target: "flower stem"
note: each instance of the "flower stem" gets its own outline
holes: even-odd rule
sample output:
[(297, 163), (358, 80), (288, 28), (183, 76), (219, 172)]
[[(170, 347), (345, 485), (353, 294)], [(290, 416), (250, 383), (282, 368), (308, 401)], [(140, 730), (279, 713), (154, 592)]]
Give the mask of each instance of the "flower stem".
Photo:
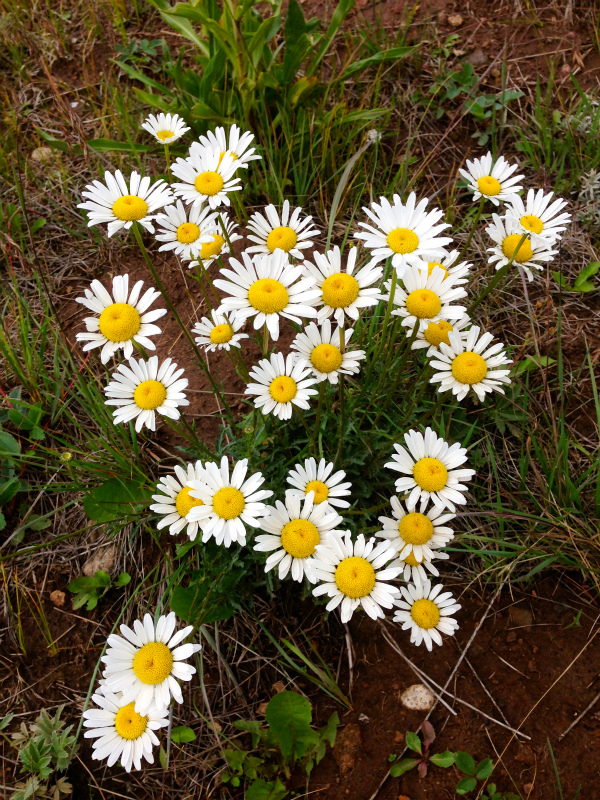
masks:
[[(336, 462), (339, 458), (340, 468), (343, 461), (343, 444), (345, 417), (345, 395), (344, 391), (345, 385), (345, 376), (340, 373), (339, 380), (340, 423), (338, 449), (336, 455)], [(345, 351), (345, 316), (341, 324), (338, 328), (339, 332), (339, 346), (342, 357)]]
[(171, 171), (170, 164), (169, 145), (165, 143), (164, 146), (165, 157), (166, 163), (168, 180), (170, 185), (172, 182), (172, 176)]
[(522, 235), (522, 236), (513, 254), (507, 263), (499, 270), (478, 298), (468, 307), (467, 312), (469, 316), (493, 290), (497, 285), (506, 275), (513, 263), (517, 255), (520, 248), (527, 238), (527, 233)]
[(384, 320), (381, 331), (381, 337), (379, 347), (375, 356), (374, 357), (374, 361), (379, 357), (384, 346), (387, 336), (387, 329), (391, 312), (392, 311), (397, 281), (397, 271), (395, 267), (392, 267), (392, 276), (391, 281), (390, 294), (387, 305)]
[(263, 358), (266, 358), (268, 354), (269, 338), (269, 333), (266, 322), (263, 327), (262, 344), (262, 354)]
[(467, 240), (460, 253), (455, 263), (459, 264), (462, 260), (471, 243), (473, 236), (478, 224), (482, 214), (485, 201), (485, 197), (481, 196), (479, 207), (475, 216), (474, 222), (469, 234)]
[(314, 452), (315, 447), (314, 440), (314, 435), (311, 431), (301, 410), (295, 405), (295, 409), (301, 421), (307, 432), (309, 439), (310, 446)]

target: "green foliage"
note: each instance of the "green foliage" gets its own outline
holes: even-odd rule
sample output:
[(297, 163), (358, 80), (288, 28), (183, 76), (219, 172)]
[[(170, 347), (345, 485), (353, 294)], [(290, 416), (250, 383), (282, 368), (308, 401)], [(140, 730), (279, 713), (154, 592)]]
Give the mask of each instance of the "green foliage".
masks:
[(600, 261), (591, 262), (591, 263), (582, 269), (574, 282), (573, 286), (570, 286), (562, 274), (558, 272), (552, 272), (553, 277), (562, 289), (566, 291), (584, 293), (590, 292), (598, 288), (596, 283), (589, 279), (595, 276), (600, 270)]
[(397, 760), (397, 756), (391, 754), (388, 760), (392, 762), (390, 769), (390, 777), (399, 777), (417, 767), (421, 778), (427, 775), (429, 764), (444, 768), (449, 768), (454, 764), (455, 758), (454, 754), (449, 751), (431, 754), (430, 748), (435, 740), (435, 732), (433, 726), (428, 721), (424, 721), (421, 726), (423, 742), (417, 733), (407, 731), (405, 735), (405, 742), (408, 749), (418, 754), (419, 758), (414, 757)]
[(192, 729), (188, 727), (184, 726), (172, 728), (171, 737), (172, 741), (178, 744), (182, 744), (191, 742), (196, 740), (196, 735)]
[(84, 508), (88, 517), (95, 522), (108, 522), (125, 519), (129, 517), (137, 517), (144, 504), (150, 502), (152, 494), (151, 490), (143, 487), (139, 480), (133, 480), (125, 481), (120, 478), (111, 478), (87, 494), (84, 501)]
[(129, 574), (125, 572), (120, 573), (116, 580), (112, 582), (109, 574), (102, 570), (98, 570), (94, 576), (84, 576), (77, 578), (70, 582), (67, 588), (71, 592), (76, 595), (73, 599), (73, 609), (76, 610), (80, 608), (85, 604), (88, 611), (93, 610), (97, 605), (100, 599), (112, 588), (120, 588), (130, 583), (131, 579)]

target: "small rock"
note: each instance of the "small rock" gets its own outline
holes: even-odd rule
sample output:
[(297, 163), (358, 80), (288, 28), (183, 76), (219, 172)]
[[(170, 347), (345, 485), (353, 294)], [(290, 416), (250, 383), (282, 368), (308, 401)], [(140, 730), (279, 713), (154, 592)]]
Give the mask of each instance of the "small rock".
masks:
[(509, 609), (509, 615), (513, 624), (518, 627), (528, 627), (532, 625), (533, 621), (533, 615), (528, 609), (518, 606), (514, 606)]
[(60, 590), (53, 590), (50, 595), (50, 600), (55, 607), (61, 608), (64, 606), (66, 597), (65, 593)]
[(444, 25), (447, 21), (447, 13), (444, 11), (440, 11), (437, 16), (437, 20), (439, 25)]
[(104, 548), (97, 550), (93, 554), (83, 565), (83, 574), (89, 577), (94, 576), (97, 571), (101, 570), (110, 573), (115, 563), (117, 554), (117, 550), (116, 546), (112, 544)]
[(333, 751), (333, 755), (339, 768), (341, 775), (345, 775), (353, 769), (355, 765), (358, 752), (362, 744), (362, 736), (360, 726), (356, 723), (348, 723), (337, 736)]
[(403, 743), (405, 739), (405, 737), (403, 733), (399, 731), (395, 732), (394, 742), (397, 743)]
[(463, 17), (459, 14), (450, 14), (447, 19), (448, 23), (453, 27), (460, 27), (463, 23)]
[(366, 714), (362, 713), (359, 716), (359, 722), (366, 724), (370, 722), (370, 719)]
[(432, 708), (435, 701), (435, 697), (427, 687), (422, 684), (416, 684), (411, 686), (402, 693), (400, 697), (401, 703), (407, 708), (411, 710), (427, 711)]
[(281, 681), (277, 681), (279, 682), (274, 683), (271, 688), (272, 688), (273, 692), (277, 694), (282, 692), (285, 691), (285, 686), (283, 682)]
[(486, 64), (488, 60), (488, 58), (481, 48), (478, 48), (469, 55), (466, 60), (474, 66), (482, 66)]
[(55, 157), (55, 153), (50, 147), (46, 146), (42, 146), (33, 150), (30, 157), (33, 162), (40, 163), (46, 163), (50, 161)]

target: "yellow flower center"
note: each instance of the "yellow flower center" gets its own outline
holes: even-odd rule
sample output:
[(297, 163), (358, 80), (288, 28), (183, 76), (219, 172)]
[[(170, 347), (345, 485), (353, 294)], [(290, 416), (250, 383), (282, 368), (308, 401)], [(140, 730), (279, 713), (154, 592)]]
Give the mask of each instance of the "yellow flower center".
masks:
[(419, 239), (415, 233), (411, 230), (406, 228), (396, 228), (389, 233), (387, 237), (387, 244), (395, 253), (404, 254), (413, 252), (419, 245)]
[(320, 535), (315, 525), (310, 521), (303, 519), (295, 519), (286, 524), (282, 529), (281, 538), (282, 545), (286, 552), (295, 558), (305, 559), (314, 552), (316, 546), (320, 541)]
[(113, 205), (112, 210), (115, 216), (122, 221), (128, 221), (139, 220), (145, 217), (148, 212), (148, 204), (140, 197), (133, 195), (126, 195), (117, 199)]
[(161, 406), (167, 396), (167, 390), (161, 382), (154, 380), (148, 380), (139, 384), (134, 393), (134, 402), (140, 408), (146, 410), (153, 410)]
[(413, 469), (413, 476), (417, 484), (424, 490), (428, 492), (435, 492), (439, 491), (446, 486), (448, 474), (447, 470), (443, 463), (439, 460), (434, 458), (426, 457), (417, 461)]
[(420, 628), (425, 629), (435, 628), (440, 620), (440, 613), (436, 604), (432, 601), (428, 599), (419, 599), (413, 603), (410, 613), (412, 618)]
[(99, 318), (99, 327), (100, 331), (109, 341), (116, 342), (121, 342), (131, 340), (135, 334), (137, 334), (141, 326), (141, 318), (139, 313), (132, 305), (125, 303), (114, 303), (103, 310)]
[(485, 176), (478, 179), (477, 183), (480, 193), (487, 196), (497, 196), (501, 191), (501, 184), (497, 179), (491, 176)]
[(401, 537), (407, 544), (420, 545), (424, 544), (430, 540), (433, 535), (434, 529), (432, 522), (425, 514), (414, 512), (405, 515), (399, 522), (399, 532)]
[(335, 576), (335, 582), (338, 588), (342, 593), (351, 598), (360, 598), (370, 594), (375, 585), (376, 579), (375, 572), (371, 564), (366, 559), (353, 556), (342, 560), (336, 569)]
[(156, 133), (156, 137), (160, 139), (161, 141), (165, 142), (166, 139), (172, 138), (175, 134), (174, 132), (167, 130), (161, 130)]
[(248, 300), (253, 307), (262, 313), (269, 314), (281, 312), (288, 304), (289, 300), (289, 296), (287, 291), (283, 284), (276, 280), (269, 278), (262, 278), (253, 283), (248, 292)]
[(213, 196), (219, 193), (222, 189), (224, 185), (223, 179), (216, 171), (206, 171), (197, 176), (194, 182), (194, 186), (200, 194), (208, 196)]
[(454, 377), (458, 382), (471, 385), (478, 383), (485, 378), (488, 369), (485, 359), (480, 355), (474, 352), (464, 352), (454, 358), (451, 369)]
[(145, 731), (147, 726), (148, 718), (139, 714), (135, 710), (135, 702), (132, 702), (119, 709), (115, 717), (115, 728), (117, 733), (123, 738), (129, 740), (135, 740), (141, 737)]
[(221, 344), (229, 342), (233, 336), (233, 329), (229, 323), (217, 325), (210, 331), (210, 341), (216, 344)]
[(179, 491), (176, 497), (176, 503), (175, 501), (176, 508), (181, 517), (186, 517), (190, 510), (194, 507), (204, 505), (203, 501), (190, 495), (191, 488), (186, 486)]
[(328, 499), (329, 494), (329, 490), (325, 483), (318, 480), (314, 480), (307, 483), (305, 491), (306, 496), (310, 491), (314, 491), (314, 504), (317, 505)]
[(513, 234), (506, 237), (502, 243), (502, 251), (505, 257), (510, 259), (514, 258), (517, 263), (523, 263), (529, 260), (532, 256), (533, 252), (530, 240), (527, 238), (520, 244), (522, 237), (520, 234)]
[(428, 275), (431, 275), (435, 267), (437, 267), (443, 270), (444, 274), (444, 279), (448, 276), (448, 272), (447, 270), (441, 263), (437, 262), (428, 262)]
[(542, 220), (538, 217), (534, 215), (523, 215), (520, 220), (522, 226), (527, 230), (536, 234), (540, 234), (543, 230), (544, 226)]
[(173, 656), (171, 651), (164, 643), (154, 641), (146, 644), (135, 654), (133, 661), (133, 670), (138, 679), (145, 684), (149, 684), (156, 685), (161, 683), (170, 675), (173, 664)]
[(428, 289), (419, 289), (410, 293), (406, 300), (406, 308), (410, 314), (420, 319), (430, 319), (436, 316), (441, 310), (441, 301), (438, 295), (434, 292)]
[(195, 223), (187, 222), (178, 226), (177, 231), (177, 238), (180, 243), (189, 244), (197, 240), (200, 235), (200, 229)]
[(273, 229), (269, 234), (267, 238), (267, 247), (272, 254), (276, 248), (288, 252), (294, 248), (297, 242), (297, 235), (294, 230), (286, 226), (280, 226)]
[(297, 385), (294, 379), (288, 376), (279, 376), (270, 383), (269, 390), (271, 396), (277, 403), (286, 403), (291, 401), (297, 394)]
[(344, 308), (349, 306), (357, 299), (359, 292), (359, 285), (354, 277), (345, 273), (337, 273), (326, 278), (322, 285), (322, 294), (323, 302), (328, 306), (334, 308)]
[(238, 517), (243, 511), (245, 507), (245, 500), (242, 492), (235, 488), (231, 487), (225, 487), (216, 492), (213, 498), (213, 508), (216, 514), (220, 517), (227, 520)]
[(415, 557), (413, 552), (409, 553), (404, 559), (402, 559), (404, 563), (412, 567), (416, 567), (422, 562), (418, 562)]
[(440, 343), (443, 342), (450, 346), (449, 335), (448, 337), (449, 332), (453, 330), (453, 326), (446, 321), (443, 320), (438, 323), (432, 322), (429, 323), (424, 333), (424, 336), (427, 342), (436, 347), (439, 347)]
[(226, 240), (219, 234), (213, 234), (213, 242), (206, 242), (201, 245), (201, 259), (207, 259), (219, 255)]
[(323, 373), (329, 373), (338, 369), (342, 363), (343, 357), (340, 349), (330, 344), (319, 344), (311, 352), (310, 360), (313, 366), (319, 371)]

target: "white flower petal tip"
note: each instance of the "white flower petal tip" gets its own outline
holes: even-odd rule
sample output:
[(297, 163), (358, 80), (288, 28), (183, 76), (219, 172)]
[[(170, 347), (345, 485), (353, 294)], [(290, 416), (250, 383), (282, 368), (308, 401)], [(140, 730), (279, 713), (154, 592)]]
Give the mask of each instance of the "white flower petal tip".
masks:
[(490, 200), (497, 207), (501, 201), (510, 202), (523, 187), (518, 182), (525, 177), (521, 175), (514, 176), (514, 172), (518, 169), (518, 164), (511, 164), (501, 155), (494, 164), (492, 154), (488, 152), (484, 157), (466, 161), (466, 169), (459, 169), (459, 173), (467, 182), (469, 190), (473, 192), (473, 201), (483, 198)]
[(255, 407), (261, 410), (264, 415), (272, 414), (282, 420), (291, 419), (294, 408), (306, 410), (310, 407), (309, 402), (311, 397), (317, 394), (317, 390), (312, 387), (317, 383), (303, 360), (298, 358), (297, 354), (292, 352), (285, 359), (282, 353), (273, 353), (269, 359), (263, 359), (250, 370), (250, 378), (252, 382), (247, 385), (246, 394), (255, 396), (254, 403)]
[(232, 313), (227, 314), (213, 309), (211, 313), (211, 319), (203, 317), (200, 323), (195, 324), (192, 333), (199, 335), (195, 337), (196, 343), (207, 351), (224, 350), (228, 351), (233, 347), (240, 349), (242, 340), (248, 338), (247, 334), (238, 332), (245, 325), (245, 320), (238, 317)]
[(347, 474), (341, 470), (334, 472), (335, 464), (322, 459), (318, 462), (312, 457), (305, 460), (303, 464), (296, 464), (288, 474), (287, 481), (293, 488), (286, 490), (286, 494), (302, 499), (313, 491), (313, 501), (316, 506), (324, 504), (340, 508), (347, 508), (351, 505), (346, 498), (351, 495), (351, 482), (343, 482)]
[(180, 139), (190, 128), (186, 126), (185, 122), (178, 114), (164, 113), (160, 113), (157, 115), (150, 114), (145, 120), (141, 127), (149, 133), (160, 143), (164, 145), (168, 145)]
[(298, 356), (311, 370), (318, 382), (327, 381), (337, 385), (340, 375), (356, 375), (360, 370), (360, 362), (366, 355), (364, 350), (349, 350), (348, 346), (353, 333), (353, 328), (347, 328), (342, 332), (340, 326), (333, 332), (330, 320), (326, 318), (319, 327), (311, 321), (301, 334), (299, 333), (290, 347), (298, 352)]
[(451, 615), (458, 611), (461, 607), (449, 592), (442, 593), (443, 587), (440, 583), (432, 587), (429, 580), (425, 580), (419, 583), (411, 584), (401, 587), (401, 597), (396, 599), (394, 604), (398, 607), (393, 618), (394, 622), (402, 623), (402, 630), (411, 630), (410, 641), (417, 646), (423, 643), (430, 652), (434, 644), (442, 645), (442, 634), (452, 637), (458, 628), (458, 623)]

